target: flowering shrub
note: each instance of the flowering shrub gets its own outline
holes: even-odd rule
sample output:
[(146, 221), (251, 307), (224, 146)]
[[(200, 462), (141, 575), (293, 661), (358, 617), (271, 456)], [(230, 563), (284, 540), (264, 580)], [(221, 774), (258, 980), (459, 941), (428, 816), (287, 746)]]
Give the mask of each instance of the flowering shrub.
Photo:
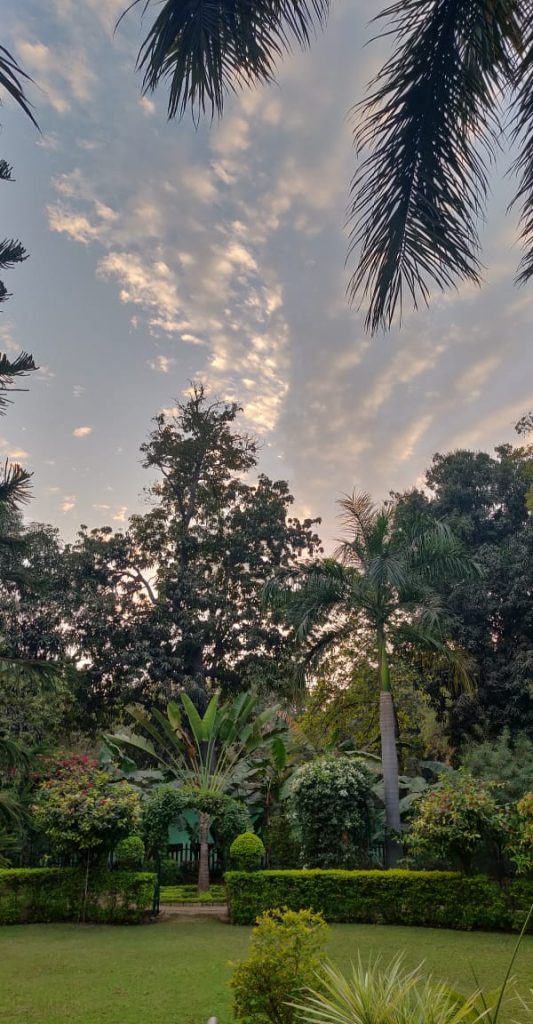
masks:
[(420, 798), (415, 804), (411, 827), (406, 839), (406, 845), (410, 854), (422, 861), (458, 861), (463, 869), (469, 871), (474, 854), (491, 842), (496, 842), (504, 838), (505, 832), (504, 815), (497, 805), (488, 786), (460, 769), (443, 777), (438, 785)]
[(334, 868), (353, 868), (363, 865), (367, 859), (371, 827), (371, 790), (374, 779), (364, 765), (351, 756), (321, 758), (305, 765), (297, 771), (291, 786), (291, 807), (298, 829), (304, 861), (307, 867)]
[(139, 821), (139, 797), (129, 784), (124, 781), (115, 782), (107, 772), (99, 769), (93, 760), (74, 758), (61, 762), (56, 768), (56, 776), (43, 781), (37, 791), (33, 810), (35, 826), (46, 835), (55, 849), (61, 853), (94, 851), (103, 854), (111, 849), (123, 838), (135, 830)]

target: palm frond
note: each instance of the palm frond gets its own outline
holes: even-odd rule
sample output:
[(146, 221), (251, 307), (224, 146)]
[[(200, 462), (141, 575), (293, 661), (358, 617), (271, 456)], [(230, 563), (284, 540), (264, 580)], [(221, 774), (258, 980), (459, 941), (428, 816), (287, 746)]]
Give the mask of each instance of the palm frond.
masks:
[(62, 667), (59, 663), (49, 662), (42, 660), (13, 657), (8, 655), (0, 655), (0, 681), (3, 677), (11, 682), (18, 681), (31, 684), (44, 692), (53, 693), (56, 689), (62, 675)]
[(497, 95), (511, 75), (513, 52), (519, 34), (518, 0), (398, 0), (377, 17), (388, 22), (384, 34), (396, 36), (395, 52), (371, 84), (371, 94), (362, 105), (362, 122), (355, 132), (357, 151), (370, 150), (352, 181), (349, 221), (351, 225), (349, 255), (359, 249), (358, 265), (347, 289), (352, 303), (360, 295), (370, 298), (365, 327), (372, 332), (391, 326), (397, 310), (401, 312), (405, 292), (410, 295), (415, 309), (421, 301), (427, 304), (432, 283), (443, 289), (464, 278), (479, 283), (481, 271), (477, 222), (484, 210), (487, 191), (486, 158), (493, 155), (498, 139)]
[(520, 146), (520, 152), (512, 167), (519, 179), (519, 185), (510, 207), (518, 205), (520, 209), (520, 239), (525, 251), (517, 270), (517, 282), (521, 284), (526, 283), (533, 275), (533, 139), (531, 129), (533, 117), (533, 28), (531, 22), (533, 13), (531, 3), (523, 3), (525, 22), (523, 44), (515, 77), (515, 92), (512, 106), (511, 135), (512, 141)]
[(23, 110), (37, 128), (39, 127), (35, 118), (31, 110), (30, 104), (25, 94), (24, 84), (32, 81), (29, 75), (24, 72), (10, 52), (4, 47), (0, 45), (0, 89), (4, 89), (15, 101)]
[[(33, 474), (18, 464), (10, 462), (6, 460), (0, 476), (0, 506), (4, 505), (13, 510), (22, 504), (26, 504), (30, 500), (31, 494), (31, 487), (30, 482)], [(1, 406), (1, 396), (0, 398), (0, 408)]]
[(421, 617), (411, 622), (406, 621), (391, 628), (390, 632), (400, 644), (405, 643), (413, 645), (422, 661), (426, 661), (429, 667), (437, 667), (445, 665), (451, 669), (455, 694), (475, 692), (475, 663), (470, 655), (460, 647), (455, 646), (447, 639), (445, 629), (445, 621), (431, 623)]
[(0, 269), (11, 269), (17, 264), (24, 261), (28, 258), (27, 252), (21, 242), (15, 239), (4, 239), (0, 241)]
[[(205, 0), (165, 0), (143, 43), (138, 56), (137, 67), (144, 72), (143, 86), (144, 92), (153, 92), (163, 80), (169, 80), (168, 119), (183, 115), (189, 106), (195, 121), (209, 109), (212, 115), (222, 114), (226, 95), (236, 91), (239, 87), (270, 81), (274, 78), (277, 62), (293, 43), (306, 48), (309, 44), (314, 30), (324, 24), (328, 12), (329, 0)], [(133, 8), (141, 5), (144, 15), (152, 6), (154, 0), (133, 0), (118, 22)]]

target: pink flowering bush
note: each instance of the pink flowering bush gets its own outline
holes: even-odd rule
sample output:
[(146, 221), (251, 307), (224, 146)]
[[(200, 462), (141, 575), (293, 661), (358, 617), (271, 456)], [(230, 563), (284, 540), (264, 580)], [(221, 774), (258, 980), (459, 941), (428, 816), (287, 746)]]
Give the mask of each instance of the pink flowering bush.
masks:
[(139, 797), (133, 788), (125, 781), (114, 781), (108, 772), (99, 769), (97, 763), (89, 758), (75, 756), (54, 762), (54, 777), (44, 777), (37, 789), (33, 812), (35, 826), (47, 836), (55, 850), (60, 853), (91, 852), (97, 855), (107, 853), (123, 838), (135, 831), (139, 823), (140, 813)]

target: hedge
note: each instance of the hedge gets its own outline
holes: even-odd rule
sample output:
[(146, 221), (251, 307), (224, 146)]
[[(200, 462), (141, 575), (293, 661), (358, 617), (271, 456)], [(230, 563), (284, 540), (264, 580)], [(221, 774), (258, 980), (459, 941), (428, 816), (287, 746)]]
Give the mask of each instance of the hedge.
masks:
[(362, 871), (334, 870), (269, 870), (250, 873), (229, 871), (225, 876), (231, 921), (238, 924), (253, 924), (260, 913), (276, 907), (298, 910), (306, 908), (322, 913), (327, 920), (335, 922), (357, 922), (442, 927), (464, 930), (477, 929), (508, 929), (520, 927), (533, 900), (533, 882), (515, 882), (506, 891), (487, 876), (465, 876), (455, 872), (433, 871), (376, 870)]
[(106, 923), (140, 923), (152, 901), (155, 878), (154, 874), (143, 872), (98, 870), (90, 873), (85, 901), (86, 871), (76, 868), (41, 868), (37, 869), (12, 869), (0, 870), (0, 924), (12, 924), (78, 920)]

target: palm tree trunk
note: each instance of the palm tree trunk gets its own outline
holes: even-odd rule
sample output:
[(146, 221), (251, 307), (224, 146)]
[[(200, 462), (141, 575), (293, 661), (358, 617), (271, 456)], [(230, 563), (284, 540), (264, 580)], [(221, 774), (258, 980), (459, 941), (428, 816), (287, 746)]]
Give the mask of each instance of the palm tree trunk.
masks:
[(200, 811), (199, 820), (200, 856), (199, 863), (198, 886), (199, 892), (207, 892), (210, 886), (209, 867), (209, 848), (208, 844), (210, 820), (208, 814)]
[(378, 638), (381, 692), (380, 697), (380, 724), (381, 750), (385, 803), (385, 826), (386, 830), (385, 847), (385, 866), (392, 869), (396, 866), (403, 853), (402, 844), (389, 836), (391, 832), (399, 833), (401, 826), (399, 796), (398, 759), (396, 741), (396, 719), (393, 698), (390, 685), (388, 658), (384, 636), (382, 633)]

